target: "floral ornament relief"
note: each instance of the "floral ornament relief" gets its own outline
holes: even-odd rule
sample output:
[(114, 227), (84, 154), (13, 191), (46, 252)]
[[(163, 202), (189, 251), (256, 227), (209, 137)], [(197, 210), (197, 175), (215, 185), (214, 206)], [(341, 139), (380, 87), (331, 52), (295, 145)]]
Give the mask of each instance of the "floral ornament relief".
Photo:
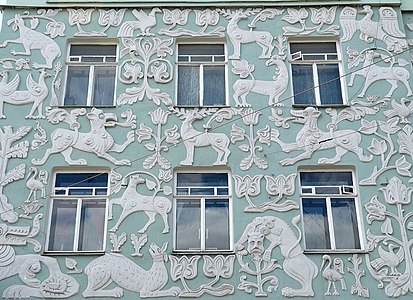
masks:
[(267, 210), (272, 210), (282, 212), (300, 208), (294, 200), (287, 200), (282, 203), (278, 203), (284, 195), (292, 196), (295, 190), (294, 181), (297, 174), (291, 174), (287, 176), (281, 175), (275, 177), (265, 176), (267, 193), (271, 195), (279, 195), (276, 199), (257, 205), (253, 203), (250, 197), (258, 196), (261, 192), (261, 183), (262, 175), (257, 175), (252, 177), (249, 175), (244, 176), (234, 175), (236, 196), (240, 198), (245, 197), (249, 205), (243, 209), (246, 212), (263, 212)]
[(257, 131), (256, 136), (254, 133), (254, 128), (258, 123), (259, 117), (262, 113), (259, 111), (254, 111), (250, 108), (247, 108), (240, 113), (242, 117), (243, 122), (249, 129), (248, 133), (242, 128), (237, 126), (235, 123), (232, 125), (231, 134), (231, 142), (235, 144), (237, 142), (247, 140), (247, 144), (241, 144), (239, 147), (240, 150), (249, 154), (246, 158), (242, 159), (240, 163), (240, 169), (244, 171), (250, 169), (254, 165), (261, 169), (267, 169), (268, 165), (267, 161), (257, 155), (257, 152), (262, 152), (264, 148), (256, 143), (266, 144), (264, 145), (271, 146), (272, 137), (274, 133), (274, 129), (271, 129), (268, 125), (264, 128)]
[[(12, 40), (7, 40), (0, 44), (0, 48), (5, 47), (10, 43), (17, 44), (21, 44), (25, 51), (20, 51), (11, 50), (11, 55), (19, 55), (30, 56), (32, 50), (40, 50), (40, 53), (45, 60), (45, 64), (33, 63), (33, 67), (37, 69), (48, 68), (46, 69), (51, 69), (56, 58), (61, 56), (61, 51), (57, 43), (52, 39), (59, 36), (64, 36), (65, 25), (61, 22), (57, 22), (52, 18), (60, 11), (50, 9), (48, 10), (42, 9), (38, 11), (38, 15), (34, 15), (24, 14), (25, 15), (16, 14), (14, 18), (7, 21), (7, 25), (12, 27), (13, 31), (18, 31), (19, 35), (19, 38)], [(44, 19), (49, 21), (46, 25), (46, 32), (42, 33), (35, 30), (39, 24), (39, 19)], [(26, 24), (25, 19), (30, 19), (30, 29)]]
[(347, 268), (348, 272), (349, 272), (354, 275), (355, 279), (355, 283), (351, 286), (351, 293), (352, 295), (356, 294), (360, 297), (369, 298), (369, 290), (361, 281), (361, 277), (365, 276), (365, 271), (363, 268), (359, 268), (362, 263), (362, 258), (357, 255), (359, 254), (353, 254), (352, 257), (348, 258), (349, 262), (354, 266)]
[(145, 96), (158, 105), (162, 102), (166, 105), (173, 104), (169, 95), (158, 88), (154, 88), (149, 85), (149, 78), (158, 83), (163, 84), (171, 82), (173, 78), (172, 72), (173, 68), (172, 64), (165, 58), (168, 54), (172, 56), (173, 52), (172, 47), (173, 39), (162, 40), (158, 38), (147, 39), (139, 38), (132, 39), (123, 37), (122, 42), (125, 48), (120, 51), (120, 58), (124, 58), (128, 54), (129, 58), (124, 60), (120, 66), (119, 79), (122, 83), (138, 85), (138, 87), (127, 88), (125, 93), (122, 93), (117, 100), (118, 105), (132, 104), (143, 100)]
[[(331, 25), (334, 22), (337, 7), (336, 6), (328, 8), (322, 7), (318, 9), (314, 8), (310, 8), (311, 12), (311, 22), (317, 26), (313, 27), (307, 27), (305, 23), (308, 17), (308, 12), (304, 7), (298, 10), (293, 8), (287, 8), (288, 15), (282, 17), (282, 21), (283, 20), (291, 24), (299, 23), (302, 27), (300, 28), (288, 26), (283, 27), (284, 35), (288, 36), (295, 35), (307, 35), (316, 32), (319, 34), (326, 34), (339, 35), (339, 26), (337, 25)], [(322, 29), (324, 25), (330, 25), (328, 28)]]
[[(367, 267), (370, 273), (379, 283), (378, 288), (384, 288), (387, 296), (392, 297), (398, 297), (413, 292), (413, 259), (411, 250), (412, 246), (412, 239), (409, 239), (409, 232), (413, 231), (413, 222), (411, 219), (413, 215), (413, 211), (404, 208), (406, 205), (410, 205), (413, 188), (406, 187), (400, 179), (396, 177), (392, 177), (388, 182), (387, 186), (380, 189), (382, 192), (387, 206), (380, 202), (377, 195), (372, 198), (369, 203), (364, 206), (368, 213), (366, 217), (368, 225), (376, 221), (381, 223), (380, 233), (376, 234), (369, 229), (367, 231), (367, 246), (370, 253), (366, 255), (366, 259)], [(373, 259), (372, 256), (375, 249), (380, 257)], [(399, 229), (394, 229), (395, 225)]]
[(207, 294), (220, 297), (234, 293), (234, 287), (229, 284), (223, 284), (218, 287), (214, 287), (221, 277), (227, 279), (231, 278), (233, 274), (233, 267), (235, 256), (233, 255), (218, 255), (214, 257), (211, 257), (207, 255), (202, 256), (204, 262), (203, 269), (204, 275), (211, 278), (215, 278), (211, 282), (201, 285), (195, 289), (191, 289), (187, 283), (186, 280), (194, 279), (198, 274), (198, 262), (201, 256), (196, 255), (191, 257), (185, 256), (178, 257), (176, 256), (170, 256), (171, 262), (171, 277), (173, 281), (180, 280), (184, 288), (179, 295), (179, 297), (200, 297), (204, 294)]
[(162, 156), (162, 152), (166, 152), (169, 150), (169, 146), (163, 144), (166, 143), (175, 146), (179, 143), (180, 134), (178, 132), (178, 127), (175, 125), (171, 128), (165, 130), (162, 136), (162, 126), (167, 123), (168, 117), (171, 113), (163, 110), (159, 107), (158, 109), (154, 111), (149, 113), (152, 123), (158, 127), (154, 130), (143, 123), (141, 123), (139, 129), (136, 130), (137, 138), (138, 142), (141, 143), (148, 140), (154, 140), (154, 143), (147, 143), (143, 146), (150, 151), (155, 153), (145, 158), (142, 166), (146, 169), (151, 169), (157, 164), (163, 169), (171, 169), (171, 164), (169, 160)]
[(177, 25), (183, 26), (187, 24), (188, 20), (188, 16), (192, 10), (187, 9), (183, 10), (177, 9), (171, 10), (167, 9), (163, 9), (164, 14), (163, 21), (166, 25), (171, 25), (166, 29), (160, 29), (157, 34), (167, 35), (173, 37), (183, 36), (200, 37), (215, 36), (220, 37), (225, 37), (225, 28), (221, 26), (216, 28), (209, 32), (207, 32), (207, 27), (217, 25), (219, 21), (219, 15), (217, 11), (209, 9), (201, 10), (194, 10), (195, 16), (195, 24), (202, 27), (198, 32), (184, 28), (175, 29)]

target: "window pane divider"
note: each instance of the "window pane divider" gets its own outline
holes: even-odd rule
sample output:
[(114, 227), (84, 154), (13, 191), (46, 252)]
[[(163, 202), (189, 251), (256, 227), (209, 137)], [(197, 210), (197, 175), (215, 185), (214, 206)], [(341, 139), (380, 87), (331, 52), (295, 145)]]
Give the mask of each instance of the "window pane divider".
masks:
[(200, 64), (200, 85), (199, 83), (200, 88), (199, 92), (200, 98), (200, 105), (203, 106), (204, 96), (204, 65), (202, 64)]
[(82, 200), (82, 198), (78, 198), (77, 201), (76, 220), (74, 237), (73, 250), (75, 251), (79, 251), (78, 247), (79, 247), (80, 228), (81, 218)]
[(329, 231), (330, 244), (330, 248), (333, 250), (337, 249), (336, 248), (335, 238), (334, 231), (334, 227), (332, 215), (331, 198), (329, 197), (327, 197), (325, 198), (326, 202), (327, 215)]
[(205, 199), (203, 196), (201, 199), (201, 249), (202, 251), (205, 250), (205, 233)]

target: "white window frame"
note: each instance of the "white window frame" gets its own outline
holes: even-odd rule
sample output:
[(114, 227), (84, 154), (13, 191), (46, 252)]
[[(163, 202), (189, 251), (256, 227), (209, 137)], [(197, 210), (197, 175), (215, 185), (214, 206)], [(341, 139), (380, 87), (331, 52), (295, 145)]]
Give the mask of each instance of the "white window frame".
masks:
[[(365, 250), (364, 229), (360, 199), (357, 181), (354, 169), (314, 169), (300, 169), (298, 178), (299, 178), (300, 191), (301, 213), (303, 221), (302, 224), (304, 246), (306, 252), (312, 252), (321, 253), (330, 252), (349, 253), (362, 252)], [(357, 221), (358, 237), (360, 245), (360, 248), (352, 249), (336, 249), (336, 240), (331, 202), (331, 198), (342, 198), (344, 199), (353, 198)], [(330, 242), (330, 248), (318, 249), (307, 248), (304, 219), (304, 209), (303, 200), (304, 198), (325, 199), (326, 203), (327, 216)], [(327, 186), (302, 186), (300, 175), (302, 173), (310, 173), (313, 172), (336, 173), (351, 173), (353, 184), (353, 186), (342, 185), (342, 186), (335, 185)], [(336, 194), (331, 193), (327, 194), (317, 193), (315, 188), (322, 188), (325, 187), (337, 187), (339, 192)]]
[[(47, 233), (45, 244), (45, 252), (55, 254), (85, 253), (87, 254), (102, 253), (105, 251), (107, 226), (108, 220), (107, 221), (108, 209), (108, 201), (110, 193), (110, 172), (107, 170), (95, 170), (97, 169), (87, 170), (83, 169), (81, 170), (60, 170), (54, 171), (52, 187), (52, 190), (50, 194), (49, 209), (47, 224), (48, 235)], [(50, 245), (52, 230), (51, 228), (53, 219), (53, 207), (55, 199), (60, 202), (66, 200), (73, 201), (77, 201), (76, 212), (76, 219), (73, 245), (73, 249), (69, 250), (62, 250), (50, 249)], [(102, 244), (100, 249), (92, 250), (78, 250), (80, 238), (82, 203), (94, 200), (99, 200), (105, 203), (105, 208), (103, 222), (103, 229)], [(106, 187), (84, 187), (83, 189), (92, 189), (94, 194), (96, 189), (102, 189), (106, 188), (107, 191), (105, 195), (70, 195), (69, 194), (70, 189), (81, 189), (83, 187), (70, 186), (62, 188), (55, 187), (58, 174), (94, 174), (92, 173), (101, 174), (107, 174), (108, 179), (107, 182)], [(58, 194), (59, 190), (65, 193), (63, 194)]]
[[(178, 253), (209, 253), (207, 254), (216, 253), (229, 253), (233, 251), (233, 236), (234, 232), (233, 225), (233, 217), (232, 182), (232, 177), (229, 170), (215, 169), (198, 169), (192, 170), (184, 169), (180, 169), (174, 171), (174, 192), (173, 215), (173, 252)], [(200, 249), (177, 249), (176, 240), (177, 242), (177, 218), (176, 214), (177, 210), (177, 203), (180, 199), (185, 200), (199, 200), (201, 203), (201, 216), (200, 233), (201, 244)], [(228, 234), (229, 242), (229, 249), (205, 249), (207, 231), (205, 227), (205, 199), (221, 199), (223, 198), (227, 199), (228, 203), (228, 222), (229, 230)], [(177, 173), (204, 173), (206, 174), (223, 173), (227, 174), (228, 178), (228, 195), (177, 195)]]
[[(178, 41), (176, 47), (176, 54), (177, 52), (175, 63), (175, 79), (176, 77), (175, 92), (176, 106), (189, 107), (223, 107), (228, 106), (228, 60), (227, 47), (226, 43), (221, 40), (216, 40), (212, 39), (207, 41)], [(225, 90), (225, 100), (223, 104), (209, 105), (204, 105), (203, 93), (204, 89), (204, 81), (203, 70), (204, 66), (214, 66), (212, 65), (220, 66), (224, 66)], [(187, 105), (179, 103), (178, 94), (178, 82), (179, 84), (178, 67), (181, 66), (194, 66), (199, 65), (200, 69), (199, 98), (197, 105)], [(224, 52), (224, 61), (219, 61), (191, 62), (190, 57), (188, 62), (179, 61), (180, 54), (179, 53), (179, 45), (185, 45), (183, 44), (204, 45), (214, 45), (219, 44), (223, 46)]]
[[(337, 40), (315, 40), (311, 39), (309, 40), (290, 40), (288, 45), (289, 47), (289, 59), (291, 66), (290, 71), (291, 85), (291, 89), (293, 92), (293, 105), (300, 106), (344, 106), (348, 105), (347, 100), (347, 92), (345, 81), (343, 77), (344, 71), (342, 59), (342, 54), (340, 44)], [(317, 64), (338, 64), (339, 78), (340, 82), (341, 92), (341, 98), (342, 102), (338, 104), (333, 104), (323, 103), (320, 93), (318, 72), (317, 71)], [(293, 85), (293, 81), (292, 66), (295, 64), (308, 65), (312, 65), (312, 72), (314, 83), (314, 89), (315, 99), (316, 103), (312, 104), (295, 103), (295, 94), (297, 93), (294, 89)], [(315, 55), (313, 54), (303, 54), (299, 51), (294, 53), (291, 52), (290, 46), (295, 43), (321, 44), (326, 43), (336, 43), (336, 53), (318, 54), (325, 56), (324, 60), (317, 60), (305, 59), (305, 55)], [(328, 58), (329, 55), (333, 56), (337, 56), (337, 60), (329, 59)]]
[[(115, 41), (98, 42), (92, 41), (75, 41), (68, 44), (68, 48), (66, 60), (65, 77), (65, 82), (63, 94), (63, 101), (62, 106), (73, 106), (65, 103), (67, 88), (68, 90), (68, 83), (67, 83), (69, 72), (69, 66), (75, 66), (90, 67), (88, 87), (88, 91), (87, 96), (86, 103), (81, 105), (72, 105), (78, 107), (111, 107), (115, 106), (116, 95), (117, 85), (118, 70), (119, 50), (119, 44)], [(94, 68), (97, 66), (111, 66), (115, 67), (114, 86), (114, 92), (112, 102), (104, 105), (97, 105), (93, 103), (93, 85), (95, 81), (95, 75)], [(116, 50), (115, 55), (111, 56), (106, 56), (103, 58), (103, 62), (82, 62), (81, 59), (83, 57), (93, 57), (93, 55), (75, 56), (70, 55), (72, 46), (85, 46), (88, 45), (95, 47), (104, 46), (116, 46)], [(116, 61), (105, 61), (112, 56)], [(74, 61), (77, 59), (79, 61)]]

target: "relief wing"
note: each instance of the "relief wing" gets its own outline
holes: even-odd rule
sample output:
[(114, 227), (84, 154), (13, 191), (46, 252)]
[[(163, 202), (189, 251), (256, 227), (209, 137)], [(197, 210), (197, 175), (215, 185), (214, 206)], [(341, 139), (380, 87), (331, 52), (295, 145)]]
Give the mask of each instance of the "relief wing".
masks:
[(43, 92), (43, 88), (36, 82), (33, 79), (31, 75), (32, 74), (29, 74), (26, 80), (26, 85), (27, 89), (30, 93), (34, 95), (38, 95), (42, 93)]
[(17, 73), (13, 79), (13, 80), (1, 87), (0, 88), (0, 93), (5, 96), (9, 96), (10, 95), (16, 91), (20, 82), (20, 78), (18, 74)]
[(349, 41), (357, 30), (358, 28), (358, 22), (356, 19), (357, 14), (357, 10), (353, 8), (349, 7), (345, 7), (340, 14), (340, 18), (339, 18), (343, 33), (341, 40), (343, 42)]
[(404, 38), (407, 36), (401, 31), (399, 26), (397, 14), (393, 8), (389, 7), (383, 7), (379, 9), (380, 21), (379, 23), (385, 32), (390, 35), (394, 37), (400, 38)]

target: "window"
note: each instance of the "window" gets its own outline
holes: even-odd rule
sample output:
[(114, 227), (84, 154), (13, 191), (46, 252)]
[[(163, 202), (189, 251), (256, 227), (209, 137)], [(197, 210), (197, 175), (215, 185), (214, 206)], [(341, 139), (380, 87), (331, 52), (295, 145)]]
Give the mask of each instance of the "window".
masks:
[(65, 90), (64, 105), (69, 106), (114, 106), (117, 60), (117, 45), (88, 45), (82, 44), (80, 45), (70, 45), (67, 67), (66, 85)]
[(340, 77), (341, 64), (336, 42), (319, 42), (315, 43), (303, 42), (291, 42), (290, 45), (293, 91), (294, 91), (294, 105), (301, 105), (315, 106), (326, 105), (339, 105), (343, 104), (343, 97), (344, 83)]
[(348, 250), (361, 249), (361, 236), (359, 210), (357, 196), (357, 192), (354, 182), (353, 173), (350, 171), (309, 171), (307, 172), (300, 172), (300, 176), (303, 217), (305, 244), (307, 250), (327, 249), (336, 250)]
[(226, 105), (226, 57), (224, 44), (178, 44), (177, 69), (177, 105), (182, 106), (222, 106)]
[(55, 176), (54, 188), (52, 192), (51, 207), (51, 212), (49, 222), (49, 233), (47, 247), (47, 251), (68, 251), (72, 252), (103, 251), (105, 243), (106, 213), (106, 207), (108, 192), (108, 173), (57, 173)]
[(229, 178), (228, 173), (224, 172), (215, 173), (213, 172), (180, 172), (176, 174), (175, 205), (175, 211), (174, 215), (175, 225), (175, 240), (174, 249), (178, 251), (220, 251), (231, 250), (232, 230), (231, 214), (232, 208)]

